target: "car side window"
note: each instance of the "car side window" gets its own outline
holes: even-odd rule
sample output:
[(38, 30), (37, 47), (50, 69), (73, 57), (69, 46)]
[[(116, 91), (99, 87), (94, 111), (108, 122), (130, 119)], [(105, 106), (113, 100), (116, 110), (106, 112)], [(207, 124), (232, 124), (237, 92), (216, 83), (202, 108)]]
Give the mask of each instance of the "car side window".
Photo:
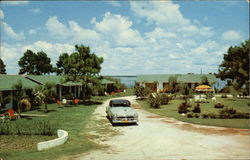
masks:
[(112, 107), (113, 105), (112, 101), (110, 101), (109, 106)]

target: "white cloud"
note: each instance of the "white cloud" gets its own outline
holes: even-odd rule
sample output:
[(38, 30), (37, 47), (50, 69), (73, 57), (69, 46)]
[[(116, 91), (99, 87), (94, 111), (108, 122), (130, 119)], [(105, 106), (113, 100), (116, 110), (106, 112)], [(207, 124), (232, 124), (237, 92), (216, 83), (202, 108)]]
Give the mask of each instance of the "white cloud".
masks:
[(177, 36), (176, 34), (172, 32), (168, 32), (161, 28), (157, 27), (156, 27), (153, 32), (151, 32), (145, 33), (145, 37), (149, 39), (152, 38), (159, 39), (163, 39), (176, 38)]
[(114, 15), (109, 12), (106, 12), (102, 20), (103, 21), (97, 22), (94, 20), (92, 20), (92, 23), (95, 24), (95, 30), (96, 30), (103, 35), (106, 39), (110, 41), (114, 44), (121, 46), (133, 45), (139, 45), (143, 43), (143, 40), (138, 30), (133, 30), (131, 27), (133, 23), (132, 21), (131, 21), (126, 17), (119, 15)]
[(131, 6), (131, 9), (135, 14), (136, 15), (141, 18), (146, 18), (147, 22), (151, 24), (153, 24), (152, 23), (159, 27), (163, 27), (161, 28), (167, 27), (169, 31), (179, 32), (183, 34), (187, 37), (192, 37), (193, 35), (197, 35), (197, 34), (210, 37), (213, 33), (211, 27), (196, 26), (190, 22), (192, 21), (188, 19), (183, 16), (179, 9), (181, 7), (177, 4), (172, 3), (174, 2), (168, 1), (136, 1), (132, 1), (130, 2)]
[(29, 3), (29, 1), (2, 1), (1, 3), (5, 5), (13, 6), (16, 5), (24, 5)]
[(232, 30), (229, 30), (225, 32), (222, 34), (222, 39), (226, 41), (236, 41), (241, 39), (242, 37), (240, 32)]
[(190, 21), (187, 19), (185, 19), (179, 10), (179, 5), (171, 3), (170, 1), (166, 2), (162, 1), (158, 2), (153, 2), (149, 1), (143, 2), (137, 1), (139, 2), (132, 1), (130, 2), (132, 11), (138, 15), (140, 17), (145, 18), (149, 21), (153, 21), (156, 22), (157, 25), (166, 24), (170, 24), (177, 25), (175, 24), (181, 25), (185, 25), (190, 24)]
[(30, 35), (34, 35), (38, 33), (37, 32), (35, 29), (30, 29), (29, 32)]
[(41, 10), (38, 8), (32, 8), (30, 11), (35, 14), (37, 14), (41, 13)]
[(4, 19), (4, 14), (2, 10), (0, 10), (0, 19)]
[(121, 6), (120, 2), (116, 1), (108, 1), (108, 3), (112, 5), (114, 7), (120, 7)]
[(53, 38), (60, 39), (66, 39), (71, 37), (69, 36), (71, 36), (69, 31), (67, 27), (67, 26), (60, 22), (57, 18), (57, 16), (51, 16), (53, 17), (49, 17), (49, 18), (45, 24), (46, 28), (48, 29), (49, 33)]
[(1, 22), (3, 29), (6, 34), (7, 35), (12, 38), (16, 40), (21, 40), (25, 39), (25, 37), (23, 33), (24, 32), (20, 32), (19, 34), (14, 31), (11, 26), (10, 26), (6, 23), (5, 22)]
[(86, 29), (83, 28), (78, 24), (74, 21), (70, 21), (68, 22), (69, 26), (69, 30), (71, 33), (73, 37), (73, 40), (76, 42), (82, 42), (80, 41), (90, 44), (90, 43), (92, 44), (100, 42), (100, 37), (94, 30)]
[(94, 30), (88, 29), (86, 29), (80, 26), (77, 22), (73, 21), (70, 21), (65, 24), (59, 21), (56, 16), (53, 16), (48, 19), (45, 25), (50, 35), (54, 38), (58, 40), (61, 40), (62, 42), (67, 41), (70, 39), (71, 43), (83, 43), (86, 45), (100, 45), (100, 43), (104, 43), (101, 39), (100, 35)]

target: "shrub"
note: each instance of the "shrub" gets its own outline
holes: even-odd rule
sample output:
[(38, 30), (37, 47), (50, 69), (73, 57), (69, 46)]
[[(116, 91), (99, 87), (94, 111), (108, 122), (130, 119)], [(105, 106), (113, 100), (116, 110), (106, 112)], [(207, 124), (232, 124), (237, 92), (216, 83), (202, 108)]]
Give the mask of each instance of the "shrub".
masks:
[(214, 108), (223, 108), (225, 106), (223, 104), (219, 103), (218, 103), (214, 105)]
[(225, 119), (230, 118), (234, 116), (234, 113), (235, 115), (237, 111), (235, 109), (231, 108), (228, 109), (228, 107), (225, 107), (225, 108), (221, 110), (219, 116), (221, 117), (219, 118)]
[(214, 119), (218, 118), (218, 115), (217, 115), (213, 113), (209, 113), (208, 116), (209, 118)]
[(194, 115), (195, 118), (199, 118), (201, 116), (198, 114), (194, 114)]
[(209, 118), (209, 114), (202, 114), (202, 116), (201, 114), (202, 118), (207, 119), (205, 118)]
[(160, 96), (161, 104), (162, 105), (167, 105), (169, 102), (171, 98), (170, 99), (170, 95), (169, 97), (166, 93), (162, 93), (158, 96)]
[(201, 104), (197, 103), (193, 110), (193, 113), (200, 113), (201, 112), (200, 105)]
[(194, 116), (194, 114), (192, 113), (188, 113), (187, 116), (189, 118), (193, 118)]
[(151, 89), (150, 88), (141, 86), (139, 84), (135, 86), (135, 90), (133, 91), (135, 91), (135, 95), (138, 97), (143, 98), (147, 97), (151, 92)]
[(149, 97), (148, 99), (148, 103), (149, 103), (151, 108), (160, 108), (161, 103), (161, 99), (159, 95), (159, 94), (152, 93)]
[(187, 113), (188, 111), (187, 107), (187, 103), (183, 102), (183, 103), (179, 105), (178, 112), (179, 113)]
[(22, 111), (27, 111), (31, 109), (31, 104), (28, 99), (22, 99), (20, 102), (20, 106)]
[(49, 136), (56, 135), (56, 130), (57, 128), (48, 121), (34, 121), (34, 122), (30, 124), (21, 122), (22, 121), (16, 121), (15, 123), (11, 122), (2, 123), (0, 126), (0, 135), (45, 135)]
[(242, 119), (249, 119), (250, 117), (249, 113), (236, 113), (230, 116), (232, 117), (229, 118)]

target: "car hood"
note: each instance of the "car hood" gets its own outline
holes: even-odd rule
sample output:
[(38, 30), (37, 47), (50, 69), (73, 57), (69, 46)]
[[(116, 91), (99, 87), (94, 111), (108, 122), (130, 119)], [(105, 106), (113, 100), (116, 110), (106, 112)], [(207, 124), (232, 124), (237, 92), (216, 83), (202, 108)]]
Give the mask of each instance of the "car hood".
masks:
[(130, 107), (112, 107), (111, 110), (112, 113), (117, 115), (118, 116), (133, 116), (138, 113), (132, 108)]

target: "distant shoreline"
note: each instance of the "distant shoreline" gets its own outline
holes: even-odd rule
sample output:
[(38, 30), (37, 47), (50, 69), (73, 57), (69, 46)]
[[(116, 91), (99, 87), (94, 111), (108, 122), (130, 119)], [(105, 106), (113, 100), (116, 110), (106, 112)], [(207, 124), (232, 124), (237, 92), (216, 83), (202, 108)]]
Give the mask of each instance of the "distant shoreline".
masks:
[(116, 77), (135, 77), (137, 76), (131, 75), (103, 75), (103, 76)]

